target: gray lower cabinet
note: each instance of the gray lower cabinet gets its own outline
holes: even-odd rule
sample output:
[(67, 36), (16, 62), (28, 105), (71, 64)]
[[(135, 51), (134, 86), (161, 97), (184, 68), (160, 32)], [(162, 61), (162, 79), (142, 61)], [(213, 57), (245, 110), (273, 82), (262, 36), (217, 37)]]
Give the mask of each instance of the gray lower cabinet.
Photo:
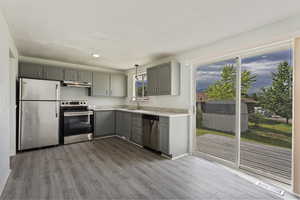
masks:
[(19, 63), (19, 76), (24, 78), (28, 78), (43, 79), (44, 74), (43, 73), (43, 65), (39, 64), (30, 63), (22, 62), (23, 63)]
[(142, 146), (143, 144), (143, 137), (142, 120), (142, 116), (143, 115), (139, 114), (132, 113), (131, 129), (131, 133), (130, 140), (133, 142)]
[(188, 134), (189, 136), (188, 129), (188, 117), (186, 116), (178, 117), (160, 117), (159, 125), (160, 137), (160, 148), (161, 152), (172, 157), (175, 157), (186, 154), (188, 151)]
[(77, 81), (78, 79), (78, 71), (74, 69), (64, 69), (64, 80), (67, 81)]
[(60, 67), (50, 66), (44, 66), (44, 79), (49, 80), (54, 80), (63, 81), (64, 79), (64, 69)]
[(168, 155), (170, 154), (169, 147), (169, 118), (165, 117), (160, 117), (159, 125), (160, 139), (160, 148), (161, 152)]
[(79, 82), (83, 82), (92, 83), (92, 72), (90, 71), (78, 71), (78, 80)]
[(115, 112), (116, 118), (116, 135), (117, 135), (121, 136), (122, 128), (121, 129), (122, 125), (122, 118), (123, 116), (121, 111), (117, 111)]
[(93, 81), (92, 92), (92, 96), (109, 96), (110, 84), (110, 77), (109, 73), (97, 72), (93, 72)]
[[(107, 136), (112, 135), (117, 135), (125, 138), (139, 145), (143, 146), (143, 127), (142, 114), (123, 111), (109, 111), (95, 111), (94, 116), (94, 133), (95, 137)], [(175, 157), (183, 155), (188, 152), (188, 142), (189, 135), (188, 130), (188, 116), (165, 117), (159, 116), (159, 141), (160, 149), (161, 153), (171, 157)]]
[(120, 136), (125, 137), (128, 139), (130, 139), (131, 133), (131, 113), (128, 112), (118, 111), (116, 113), (116, 134)]
[(94, 133), (95, 137), (103, 136), (114, 135), (115, 133), (115, 111), (96, 111), (94, 114)]

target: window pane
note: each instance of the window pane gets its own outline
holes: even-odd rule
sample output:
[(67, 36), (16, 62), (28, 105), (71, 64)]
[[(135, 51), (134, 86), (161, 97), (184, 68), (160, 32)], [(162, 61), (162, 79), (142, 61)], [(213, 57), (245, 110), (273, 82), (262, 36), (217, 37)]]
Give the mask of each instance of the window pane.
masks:
[(140, 74), (139, 76), (135, 77), (135, 96), (138, 97), (142, 97), (143, 85), (143, 78)]
[(292, 136), (292, 49), (287, 49), (274, 52), (266, 53), (249, 57), (242, 59), (242, 86), (241, 91), (242, 99), (241, 122), (244, 126), (241, 131), (241, 165), (263, 172), (263, 173), (289, 180), (291, 179), (291, 158)]
[(145, 73), (144, 78), (144, 96), (147, 96), (147, 76)]
[(233, 162), (235, 162), (236, 156), (235, 123), (235, 104), (236, 89), (235, 85), (236, 81), (236, 68), (235, 59), (224, 61), (198, 67), (197, 70), (196, 88), (197, 98), (196, 102), (197, 108), (197, 146), (199, 151), (217, 157)]
[(147, 96), (147, 75), (145, 74), (140, 74), (142, 75), (138, 75), (138, 77), (134, 79), (135, 83), (135, 96), (138, 97), (142, 97)]
[(141, 97), (142, 95), (143, 85), (143, 81), (136, 81), (136, 96)]

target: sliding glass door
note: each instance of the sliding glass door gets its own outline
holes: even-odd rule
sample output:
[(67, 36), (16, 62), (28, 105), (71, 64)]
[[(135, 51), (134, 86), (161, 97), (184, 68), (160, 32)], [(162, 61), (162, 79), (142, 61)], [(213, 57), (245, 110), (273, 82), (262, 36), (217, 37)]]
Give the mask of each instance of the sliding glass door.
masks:
[(196, 71), (196, 102), (197, 112), (196, 117), (197, 137), (197, 147), (199, 151), (234, 163), (236, 160), (237, 155), (236, 144), (235, 124), (236, 120), (236, 79), (237, 75), (236, 70), (237, 66), (236, 63), (236, 59), (230, 59), (206, 65), (199, 66)]
[(242, 59), (242, 81), (241, 90), (242, 102), (241, 123), (244, 127), (241, 131), (240, 164), (241, 167), (275, 178), (284, 182), (288, 182), (291, 178), (291, 159), (292, 137), (292, 62), (292, 50), (289, 48), (247, 56)]
[(201, 65), (196, 68), (196, 141), (198, 151), (213, 158), (229, 161), (239, 167), (255, 173), (275, 179), (289, 184), (291, 179), (292, 118), (292, 107), (293, 99), (292, 92), (293, 84), (292, 49), (289, 47), (281, 47), (276, 50), (265, 50), (260, 53), (241, 55), (236, 59), (230, 59), (209, 64)]

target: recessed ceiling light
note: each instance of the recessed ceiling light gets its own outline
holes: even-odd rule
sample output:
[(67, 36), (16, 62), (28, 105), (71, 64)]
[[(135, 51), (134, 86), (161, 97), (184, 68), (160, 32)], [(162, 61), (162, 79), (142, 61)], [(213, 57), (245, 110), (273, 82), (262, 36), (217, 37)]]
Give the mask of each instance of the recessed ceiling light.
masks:
[(92, 52), (92, 57), (97, 58), (101, 57), (100, 56), (99, 54), (93, 53)]

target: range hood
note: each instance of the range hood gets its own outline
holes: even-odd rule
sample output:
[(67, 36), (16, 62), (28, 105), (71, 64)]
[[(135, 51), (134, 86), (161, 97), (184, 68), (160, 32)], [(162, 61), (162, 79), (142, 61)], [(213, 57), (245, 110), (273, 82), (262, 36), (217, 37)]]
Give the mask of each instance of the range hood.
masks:
[(84, 82), (70, 81), (62, 81), (62, 86), (73, 87), (89, 88), (91, 88), (92, 84), (93, 83), (88, 82)]

